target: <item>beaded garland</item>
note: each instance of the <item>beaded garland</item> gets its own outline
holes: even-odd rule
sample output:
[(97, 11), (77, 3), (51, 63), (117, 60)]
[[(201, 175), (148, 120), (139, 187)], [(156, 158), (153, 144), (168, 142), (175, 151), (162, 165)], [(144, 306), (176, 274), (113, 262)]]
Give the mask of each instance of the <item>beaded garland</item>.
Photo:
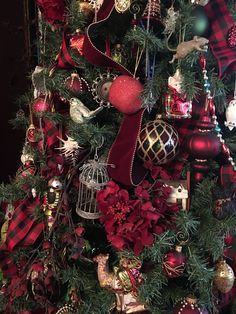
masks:
[(206, 64), (206, 59), (205, 57), (202, 53), (200, 56), (200, 65), (202, 69), (204, 84), (204, 90), (206, 94), (207, 100), (207, 108), (211, 110), (212, 115), (212, 119), (215, 126), (215, 131), (222, 145), (222, 151), (224, 152), (228, 159), (229, 163), (233, 166), (235, 172), (236, 168), (235, 163), (233, 159), (230, 155), (230, 151), (226, 144), (225, 145), (225, 140), (222, 138), (221, 129), (217, 120), (217, 117), (215, 113), (215, 105), (213, 101), (213, 97), (211, 93), (210, 87), (210, 83), (207, 75)]

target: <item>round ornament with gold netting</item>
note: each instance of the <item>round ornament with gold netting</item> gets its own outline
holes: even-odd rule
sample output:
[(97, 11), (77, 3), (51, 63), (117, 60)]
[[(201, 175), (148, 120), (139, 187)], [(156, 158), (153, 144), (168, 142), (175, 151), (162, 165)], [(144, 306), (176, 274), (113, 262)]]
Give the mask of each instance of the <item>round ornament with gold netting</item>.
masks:
[(144, 162), (148, 161), (152, 161), (153, 163), (158, 165), (165, 164), (172, 160), (176, 156), (178, 148), (179, 138), (177, 131), (169, 124), (161, 120), (155, 120), (147, 123), (143, 126), (141, 130), (138, 138), (137, 147), (137, 154), (140, 159)]

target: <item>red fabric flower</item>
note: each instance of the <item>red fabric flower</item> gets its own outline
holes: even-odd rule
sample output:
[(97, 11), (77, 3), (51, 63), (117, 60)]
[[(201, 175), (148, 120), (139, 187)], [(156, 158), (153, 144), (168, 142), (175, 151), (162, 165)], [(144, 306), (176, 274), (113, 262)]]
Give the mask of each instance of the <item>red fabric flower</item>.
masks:
[[(155, 239), (155, 235), (163, 232), (172, 225), (174, 220), (172, 217), (175, 214), (177, 205), (172, 209), (173, 204), (169, 205), (166, 201), (170, 192), (170, 190), (163, 188), (160, 183), (160, 187), (156, 186), (153, 197), (152, 198), (148, 190), (151, 186), (148, 181), (144, 181), (142, 185), (138, 186), (135, 190), (134, 199), (131, 199), (128, 190), (120, 189), (118, 185), (112, 181), (110, 181), (104, 190), (98, 191), (97, 196), (97, 204), (101, 213), (100, 220), (104, 225), (107, 234), (107, 238), (117, 250), (132, 249), (137, 256), (145, 248), (143, 247), (152, 245)], [(168, 217), (168, 224), (166, 221), (166, 217)]]
[(36, 0), (36, 2), (41, 12), (43, 17), (49, 24), (56, 25), (64, 22), (65, 8), (64, 0)]

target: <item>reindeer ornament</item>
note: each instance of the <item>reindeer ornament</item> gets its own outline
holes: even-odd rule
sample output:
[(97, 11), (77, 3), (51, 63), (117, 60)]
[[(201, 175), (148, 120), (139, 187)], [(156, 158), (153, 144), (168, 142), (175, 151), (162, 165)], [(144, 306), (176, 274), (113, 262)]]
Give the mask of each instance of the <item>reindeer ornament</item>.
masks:
[(114, 267), (113, 272), (110, 272), (108, 264), (109, 256), (108, 254), (104, 255), (100, 254), (94, 258), (94, 261), (98, 263), (97, 272), (100, 286), (105, 288), (114, 292), (116, 296), (116, 301), (115, 308), (118, 312), (123, 313), (149, 313), (146, 309), (144, 304), (141, 303), (138, 299), (137, 287), (142, 283), (143, 277), (140, 271), (141, 266), (141, 262), (135, 259), (121, 258), (118, 267)]

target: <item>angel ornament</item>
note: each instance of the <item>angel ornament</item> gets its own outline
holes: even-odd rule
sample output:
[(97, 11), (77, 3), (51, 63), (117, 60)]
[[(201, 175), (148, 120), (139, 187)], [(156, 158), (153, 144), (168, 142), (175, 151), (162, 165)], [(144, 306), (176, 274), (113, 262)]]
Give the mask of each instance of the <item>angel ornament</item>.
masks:
[(71, 98), (70, 101), (70, 116), (73, 121), (80, 124), (85, 123), (96, 116), (96, 114), (100, 112), (103, 108), (104, 107), (98, 107), (97, 109), (90, 111), (79, 99), (75, 98)]

